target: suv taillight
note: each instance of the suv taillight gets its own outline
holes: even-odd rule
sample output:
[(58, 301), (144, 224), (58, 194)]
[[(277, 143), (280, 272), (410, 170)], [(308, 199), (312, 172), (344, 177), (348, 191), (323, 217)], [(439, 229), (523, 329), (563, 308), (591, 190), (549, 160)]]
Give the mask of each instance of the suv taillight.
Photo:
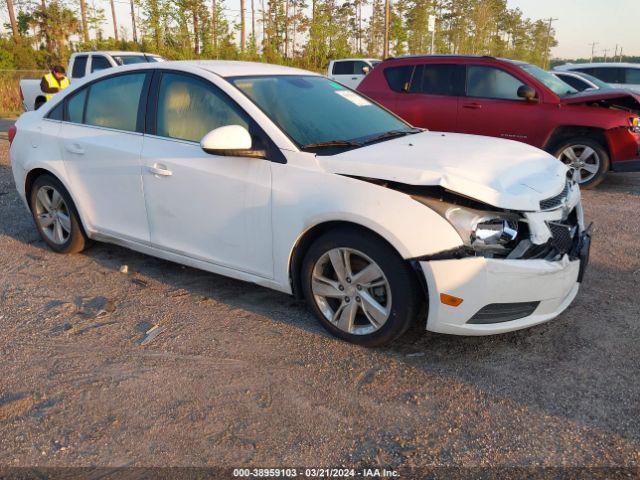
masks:
[(16, 135), (17, 131), (17, 127), (14, 125), (13, 125), (9, 128), (8, 133), (8, 139), (10, 147), (14, 139)]

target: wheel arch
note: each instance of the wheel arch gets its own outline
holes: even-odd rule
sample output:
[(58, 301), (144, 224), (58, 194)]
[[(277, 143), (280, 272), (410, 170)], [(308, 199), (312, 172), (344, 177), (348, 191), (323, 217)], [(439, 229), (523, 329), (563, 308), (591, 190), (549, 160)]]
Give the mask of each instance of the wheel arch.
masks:
[[(292, 249), (289, 258), (289, 280), (291, 284), (292, 293), (296, 299), (302, 299), (302, 279), (300, 274), (303, 261), (307, 252), (313, 243), (324, 234), (332, 230), (341, 229), (346, 229), (358, 231), (368, 235), (372, 235), (381, 240), (397, 253), (400, 257), (404, 259), (399, 248), (395, 246), (393, 241), (368, 227), (352, 221), (340, 220), (332, 220), (319, 223), (307, 229), (299, 236)], [(416, 280), (422, 286), (421, 280), (416, 271)]]
[(87, 228), (85, 224), (84, 217), (78, 203), (71, 190), (61, 177), (54, 172), (45, 168), (37, 167), (30, 170), (25, 177), (25, 182), (24, 186), (25, 196), (30, 211), (31, 207), (30, 201), (33, 185), (38, 178), (44, 175), (49, 175), (61, 183), (70, 197), (78, 214), (78, 217), (80, 221), (80, 226), (87, 237)]
[(601, 144), (609, 156), (611, 156), (611, 149), (607, 138), (605, 129), (593, 127), (581, 126), (573, 126), (570, 125), (558, 127), (552, 132), (544, 146), (544, 150), (550, 153), (564, 141), (576, 137), (584, 137), (589, 138)]

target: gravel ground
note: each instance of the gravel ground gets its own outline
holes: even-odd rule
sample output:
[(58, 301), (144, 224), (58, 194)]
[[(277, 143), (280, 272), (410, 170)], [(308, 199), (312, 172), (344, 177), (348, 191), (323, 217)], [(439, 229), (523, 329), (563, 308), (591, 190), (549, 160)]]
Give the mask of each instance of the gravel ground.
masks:
[[(78, 256), (56, 256), (41, 243), (28, 213), (16, 195), (7, 154), (7, 141), (0, 142), (0, 466), (347, 466), (358, 465), (398, 467), (443, 466), (638, 466), (640, 462), (639, 301), (640, 260), (638, 212), (640, 208), (640, 175), (611, 175), (597, 190), (583, 193), (587, 217), (596, 224), (590, 269), (575, 304), (555, 321), (523, 331), (491, 337), (466, 338), (426, 333), (418, 327), (388, 349), (363, 349), (327, 336), (304, 307), (286, 295), (99, 243)], [(153, 341), (141, 346), (145, 331), (157, 324), (164, 330)]]

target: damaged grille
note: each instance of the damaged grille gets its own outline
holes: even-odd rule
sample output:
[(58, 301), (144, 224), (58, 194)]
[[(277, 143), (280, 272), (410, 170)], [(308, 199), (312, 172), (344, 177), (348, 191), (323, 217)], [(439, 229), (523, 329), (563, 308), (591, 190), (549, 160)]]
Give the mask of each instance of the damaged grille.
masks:
[(559, 254), (569, 253), (573, 249), (578, 239), (578, 226), (575, 209), (566, 220), (559, 222), (546, 222), (551, 232), (552, 237), (550, 243)]
[(568, 195), (570, 189), (570, 185), (569, 181), (567, 181), (564, 188), (562, 192), (557, 195), (553, 197), (548, 198), (544, 200), (540, 201), (540, 209), (544, 211), (545, 210), (550, 210), (558, 207), (562, 205), (563, 201)]

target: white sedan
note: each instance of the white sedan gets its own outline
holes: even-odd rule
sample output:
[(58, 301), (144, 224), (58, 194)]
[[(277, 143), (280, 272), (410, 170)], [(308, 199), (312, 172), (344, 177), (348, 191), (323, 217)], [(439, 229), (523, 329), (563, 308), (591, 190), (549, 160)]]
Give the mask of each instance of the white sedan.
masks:
[(292, 68), (245, 62), (196, 61), (135, 65), (93, 74), (60, 94), (40, 110), (23, 114), (10, 132), (10, 153), (15, 183), (44, 241), (57, 253), (80, 253), (91, 240), (115, 243), (154, 256), (304, 297), (324, 327), (340, 338), (367, 346), (380, 345), (398, 338), (415, 320), (422, 320), (429, 331), (476, 336), (511, 331), (550, 320), (562, 312), (576, 296), (588, 256), (589, 234), (584, 225), (579, 188), (563, 164), (541, 150), (517, 142), (476, 136), (430, 132), (414, 128), (360, 94), (322, 76)]

